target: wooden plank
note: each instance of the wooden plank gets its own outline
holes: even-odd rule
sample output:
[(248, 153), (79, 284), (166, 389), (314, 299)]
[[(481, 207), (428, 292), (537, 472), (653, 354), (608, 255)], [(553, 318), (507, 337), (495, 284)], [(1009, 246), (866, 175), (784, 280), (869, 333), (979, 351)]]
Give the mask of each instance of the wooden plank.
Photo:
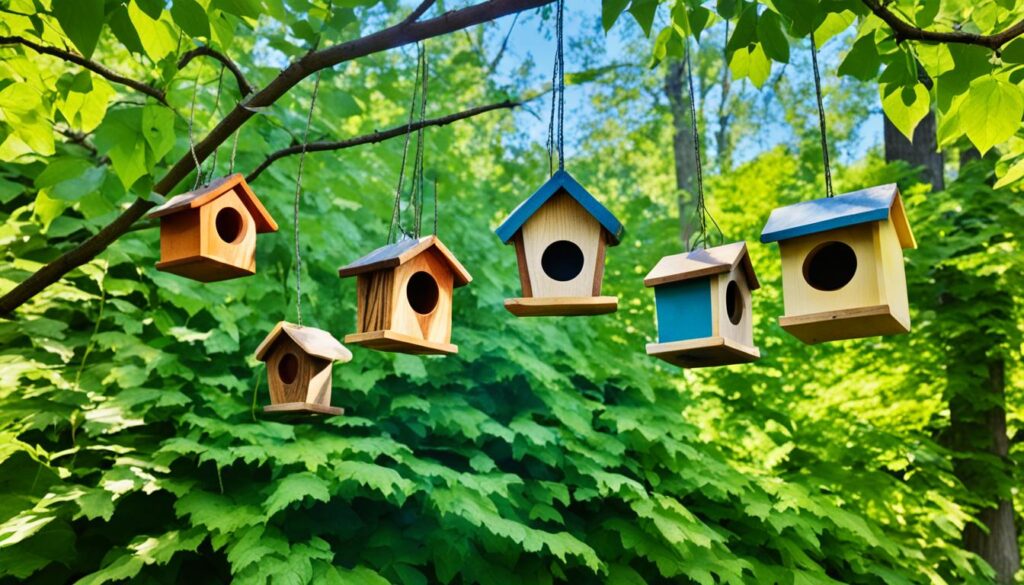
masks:
[[(792, 317), (862, 307), (868, 307), (881, 304), (876, 266), (879, 260), (876, 256), (873, 231), (874, 224), (860, 224), (828, 232), (815, 234), (779, 242), (782, 261), (783, 295), (786, 317)], [(805, 279), (803, 270), (806, 257), (821, 245), (832, 241), (843, 242), (851, 247), (856, 255), (857, 265), (853, 278), (839, 290), (826, 291), (813, 288)]]
[(161, 258), (158, 266), (178, 260), (200, 256), (201, 252), (200, 247), (201, 238), (200, 234), (201, 224), (198, 210), (191, 210), (160, 219), (160, 244)]
[(606, 249), (608, 236), (607, 231), (603, 230), (599, 239), (597, 253), (595, 261), (595, 267), (592, 291), (593, 296), (600, 296), (603, 282), (603, 278), (605, 271)]
[[(599, 246), (602, 230), (601, 225), (567, 194), (561, 193), (551, 198), (522, 228), (522, 236), (531, 284), (531, 297), (579, 297), (592, 295)], [(563, 240), (571, 242), (578, 246), (583, 255), (583, 268), (573, 279), (566, 281), (555, 280), (546, 274), (542, 266), (543, 254), (552, 243)]]
[(455, 287), (463, 286), (471, 282), (472, 277), (465, 268), (444, 244), (434, 234), (415, 240), (405, 240), (379, 248), (367, 255), (339, 269), (338, 273), (342, 278), (391, 269), (404, 264), (429, 249), (434, 248), (445, 261), (454, 274)]
[(525, 248), (523, 243), (521, 231), (516, 233), (512, 240), (516, 250), (518, 271), (521, 287), (521, 292), (524, 297), (531, 297), (533, 296), (529, 273), (528, 263), (525, 252)]
[[(201, 221), (201, 242), (200, 246), (202, 255), (234, 266), (242, 267), (255, 272), (256, 234), (253, 221), (239, 197), (233, 191), (205, 205), (199, 210)], [(223, 227), (230, 229), (223, 236), (218, 228), (218, 221), (223, 221)]]
[(419, 339), (390, 330), (383, 330), (363, 333), (351, 334), (345, 337), (345, 343), (354, 344), (377, 350), (401, 353), (428, 355), (436, 355), (455, 354), (458, 350), (457, 346), (449, 343), (440, 343)]
[(645, 347), (648, 354), (668, 362), (686, 369), (750, 363), (760, 358), (760, 351), (755, 347), (749, 346), (721, 337), (710, 337), (706, 338), (666, 343), (649, 344)]
[(796, 316), (779, 317), (779, 323), (782, 328), (802, 341), (809, 344), (882, 335), (895, 335), (909, 332), (909, 327), (900, 322), (893, 313), (889, 305), (878, 305)]
[(181, 258), (168, 262), (158, 262), (155, 267), (158, 270), (174, 274), (202, 282), (213, 282), (254, 275), (256, 270), (244, 267), (240, 267), (213, 259), (200, 256)]
[(177, 195), (150, 212), (147, 216), (151, 218), (164, 217), (190, 209), (200, 208), (228, 193), (234, 193), (240, 200), (254, 222), (258, 233), (274, 232), (278, 230), (278, 225), (253, 192), (241, 173), (237, 173), (217, 179), (193, 191)]
[(506, 299), (504, 303), (505, 308), (514, 315), (521, 317), (544, 316), (580, 316), (597, 315), (611, 313), (617, 310), (618, 298), (613, 296), (604, 296), (596, 297), (587, 296), (583, 297), (535, 297)]
[(344, 414), (344, 409), (327, 405), (303, 402), (293, 402), (289, 403), (275, 404), (264, 406), (263, 411), (268, 414), (275, 414), (284, 416), (291, 415), (317, 415), (338, 416)]
[(759, 285), (751, 263), (745, 241), (741, 241), (725, 245), (667, 256), (660, 260), (644, 279), (644, 284), (649, 287), (674, 282), (710, 276), (731, 271), (737, 266), (741, 266), (745, 273), (751, 288), (756, 289)]

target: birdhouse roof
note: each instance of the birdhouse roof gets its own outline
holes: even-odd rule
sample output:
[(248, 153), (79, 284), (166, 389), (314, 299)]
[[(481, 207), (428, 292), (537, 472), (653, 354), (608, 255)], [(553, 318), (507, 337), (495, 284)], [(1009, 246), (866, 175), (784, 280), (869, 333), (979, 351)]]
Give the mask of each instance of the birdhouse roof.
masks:
[(762, 243), (774, 242), (860, 224), (892, 219), (902, 248), (916, 248), (916, 243), (905, 213), (897, 185), (887, 184), (826, 198), (803, 202), (773, 210), (762, 232), (760, 239)]
[(517, 206), (497, 229), (496, 233), (503, 242), (507, 244), (530, 218), (549, 200), (556, 194), (563, 191), (569, 195), (591, 215), (609, 234), (608, 245), (617, 245), (622, 237), (624, 229), (620, 221), (565, 170), (557, 170), (551, 178), (532, 195)]
[(648, 287), (677, 282), (729, 272), (739, 265), (744, 273), (750, 290), (756, 290), (760, 285), (753, 268), (745, 242), (736, 242), (726, 245), (667, 256), (661, 259), (644, 279), (644, 284)]
[(174, 196), (148, 214), (152, 218), (161, 217), (187, 210), (198, 208), (233, 190), (237, 192), (240, 198), (254, 220), (258, 233), (273, 232), (277, 231), (278, 225), (250, 188), (240, 172), (218, 179), (196, 190)]
[(468, 284), (472, 279), (470, 274), (444, 244), (434, 234), (417, 239), (410, 238), (377, 249), (365, 256), (339, 269), (339, 276), (343, 278), (386, 269), (392, 269), (405, 263), (429, 249), (434, 249), (445, 261), (454, 274), (454, 286), (459, 287)]
[(352, 359), (352, 353), (329, 333), (316, 328), (297, 325), (282, 321), (278, 323), (258, 347), (255, 356), (259, 361), (265, 361), (266, 354), (280, 335), (284, 334), (294, 342), (306, 353), (312, 356), (344, 363)]

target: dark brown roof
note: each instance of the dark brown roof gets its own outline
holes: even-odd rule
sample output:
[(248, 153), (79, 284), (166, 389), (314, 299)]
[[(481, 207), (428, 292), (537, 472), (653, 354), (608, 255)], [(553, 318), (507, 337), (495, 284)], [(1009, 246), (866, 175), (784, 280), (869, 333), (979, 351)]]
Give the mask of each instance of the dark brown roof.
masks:
[(257, 232), (261, 233), (277, 231), (278, 226), (248, 185), (242, 174), (236, 173), (216, 180), (195, 190), (175, 196), (150, 212), (147, 217), (155, 218), (169, 215), (190, 209), (198, 208), (233, 190), (237, 192), (240, 198), (255, 221)]
[(459, 287), (468, 284), (473, 278), (458, 260), (436, 236), (431, 235), (416, 239), (407, 239), (377, 249), (365, 256), (339, 269), (339, 276), (343, 278), (380, 270), (393, 268), (401, 265), (431, 248), (435, 249), (446, 262), (454, 274), (454, 286)]

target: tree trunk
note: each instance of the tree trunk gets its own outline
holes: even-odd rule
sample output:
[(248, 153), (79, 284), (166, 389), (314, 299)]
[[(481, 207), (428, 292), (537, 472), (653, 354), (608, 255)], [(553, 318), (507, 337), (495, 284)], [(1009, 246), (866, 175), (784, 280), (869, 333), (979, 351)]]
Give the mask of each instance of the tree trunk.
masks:
[(690, 97), (686, 84), (686, 68), (685, 61), (676, 59), (667, 62), (664, 87), (669, 102), (673, 125), (673, 145), (677, 200), (680, 229), (680, 238), (687, 249), (693, 232), (694, 221), (692, 215), (688, 210), (694, 199), (696, 180), (696, 163), (692, 124), (690, 114)]
[(885, 156), (887, 162), (904, 161), (915, 167), (922, 167), (920, 176), (921, 180), (930, 183), (935, 191), (944, 190), (944, 157), (942, 152), (937, 150), (936, 137), (936, 118), (934, 112), (929, 112), (916, 127), (913, 138), (913, 142), (909, 141), (886, 117), (884, 121), (884, 134)]

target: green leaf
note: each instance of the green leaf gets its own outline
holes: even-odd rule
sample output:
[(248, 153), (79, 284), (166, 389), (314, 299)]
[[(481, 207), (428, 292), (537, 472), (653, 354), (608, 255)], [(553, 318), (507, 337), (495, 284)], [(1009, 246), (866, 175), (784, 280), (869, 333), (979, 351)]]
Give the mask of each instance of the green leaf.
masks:
[(960, 124), (973, 144), (983, 154), (996, 145), (1008, 140), (1020, 126), (1024, 110), (1024, 98), (1019, 87), (995, 76), (987, 76), (973, 81), (964, 102), (960, 108)]
[(81, 54), (86, 58), (90, 58), (94, 52), (104, 24), (104, 0), (54, 0), (52, 7), (53, 14), (64, 31)]
[(742, 12), (730, 36), (726, 46), (726, 52), (729, 56), (730, 60), (734, 57), (734, 53), (738, 52), (742, 49), (748, 49), (757, 39), (757, 12), (756, 5), (749, 5)]
[(1024, 63), (1024, 38), (1018, 37), (1003, 47), (1001, 55), (1002, 60), (1006, 63), (1010, 63), (1019, 64)]
[(63, 157), (52, 159), (43, 172), (36, 177), (34, 183), (36, 188), (39, 189), (49, 187), (68, 180), (78, 177), (93, 166), (92, 162), (81, 158)]
[(264, 504), (268, 516), (272, 516), (294, 503), (302, 501), (308, 498), (318, 501), (325, 502), (331, 498), (327, 483), (315, 474), (308, 472), (292, 473), (277, 483), (273, 492), (267, 499)]
[(790, 52), (789, 42), (782, 30), (781, 20), (775, 12), (767, 10), (757, 19), (757, 37), (761, 44), (766, 55), (777, 62), (788, 63)]
[(998, 189), (1016, 182), (1024, 178), (1024, 158), (1022, 158), (1008, 168), (999, 178), (994, 185), (994, 188)]
[(883, 109), (886, 116), (901, 133), (909, 140), (913, 140), (913, 132), (917, 125), (928, 113), (930, 106), (930, 100), (927, 88), (922, 84), (916, 83), (912, 85), (890, 84), (879, 85)]
[(98, 151), (110, 157), (113, 169), (127, 190), (147, 172), (146, 161), (146, 143), (142, 130), (142, 108), (123, 108), (111, 111), (96, 131), (94, 141)]
[(873, 34), (868, 34), (857, 39), (843, 60), (838, 69), (839, 75), (847, 75), (866, 82), (874, 80), (878, 74), (880, 63), (877, 47)]
[(206, 11), (194, 0), (174, 0), (171, 10), (171, 14), (173, 19), (189, 37), (210, 39), (210, 26), (208, 17)]
[(173, 148), (175, 139), (174, 126), (174, 115), (171, 110), (161, 105), (150, 104), (144, 107), (142, 113), (142, 131), (147, 143), (151, 149), (152, 161), (154, 165), (168, 153)]
[(212, 0), (209, 7), (209, 10), (218, 9), (230, 14), (245, 18), (258, 19), (262, 12), (259, 0)]
[(630, 0), (602, 0), (602, 24), (605, 32), (609, 31), (630, 2)]
[(653, 23), (658, 4), (658, 0), (633, 0), (629, 8), (630, 13), (640, 26), (646, 36), (650, 36)]
[(159, 61), (174, 51), (177, 46), (177, 36), (165, 22), (153, 18), (138, 6), (138, 0), (132, 0), (128, 7), (128, 14), (141, 42), (142, 46), (146, 53), (154, 62)]

